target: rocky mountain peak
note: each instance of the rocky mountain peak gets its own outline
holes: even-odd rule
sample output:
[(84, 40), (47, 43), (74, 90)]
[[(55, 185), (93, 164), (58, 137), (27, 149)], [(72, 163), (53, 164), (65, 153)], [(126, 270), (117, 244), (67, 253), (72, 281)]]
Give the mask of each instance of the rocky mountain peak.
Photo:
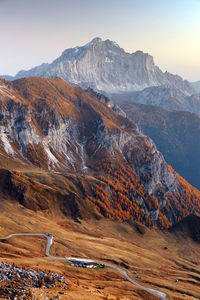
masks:
[(101, 38), (97, 37), (93, 39), (90, 42), (83, 46), (84, 47), (98, 46), (102, 45), (102, 44), (107, 46), (107, 47), (111, 46), (109, 47), (115, 47), (120, 48), (118, 44), (114, 41), (112, 41), (108, 39), (104, 41)]
[(96, 45), (102, 42), (102, 39), (98, 37), (95, 38), (90, 41), (92, 42), (89, 42), (89, 43), (84, 46), (87, 46)]
[(174, 88), (180, 91), (187, 96), (193, 94), (194, 90), (188, 82), (181, 79), (181, 77), (168, 73), (163, 73), (155, 64), (152, 56), (141, 51), (137, 51), (131, 54), (126, 52), (115, 42), (108, 39), (104, 41), (100, 38), (96, 37), (88, 43), (80, 47), (66, 49), (59, 58), (55, 59), (51, 64), (43, 64), (27, 71), (20, 71), (14, 79), (25, 77), (36, 76), (54, 78), (58, 76), (74, 85), (78, 85), (84, 88), (92, 88), (97, 91), (103, 91), (109, 94), (114, 93), (143, 90), (145, 88), (153, 86), (162, 86), (162, 85)]

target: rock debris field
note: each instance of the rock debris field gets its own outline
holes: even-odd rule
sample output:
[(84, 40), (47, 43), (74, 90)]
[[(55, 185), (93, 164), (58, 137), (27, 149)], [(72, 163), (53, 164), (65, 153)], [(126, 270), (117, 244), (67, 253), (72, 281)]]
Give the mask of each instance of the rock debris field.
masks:
[[(26, 269), (2, 262), (0, 262), (0, 298), (15, 300), (33, 299), (32, 298), (34, 288), (44, 288), (48, 289), (56, 287), (58, 285), (64, 289), (66, 289), (68, 284), (65, 277), (61, 276), (56, 273), (50, 273), (42, 271), (38, 271), (31, 269)], [(60, 299), (59, 295), (58, 295), (50, 299)]]

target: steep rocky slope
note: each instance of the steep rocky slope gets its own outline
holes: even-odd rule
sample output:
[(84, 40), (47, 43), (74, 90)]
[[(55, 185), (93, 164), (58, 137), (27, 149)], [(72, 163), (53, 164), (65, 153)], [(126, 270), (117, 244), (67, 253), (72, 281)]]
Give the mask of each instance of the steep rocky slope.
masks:
[(200, 189), (200, 168), (199, 170), (200, 162), (199, 154), (200, 152), (200, 142), (199, 138), (200, 134), (200, 118), (195, 114), (187, 112), (173, 112), (165, 110), (161, 108), (146, 105), (136, 104), (129, 102), (124, 102), (121, 107), (126, 112), (127, 116), (137, 123), (144, 133), (152, 138), (159, 150), (163, 154), (166, 161), (190, 183)]
[(103, 216), (121, 221), (128, 219), (136, 219), (150, 226), (155, 224), (162, 228), (166, 227), (190, 213), (200, 213), (199, 201), (200, 193), (182, 179), (166, 162), (151, 139), (141, 133), (136, 125), (124, 115), (118, 113), (109, 108), (105, 101), (89, 94), (78, 87), (74, 87), (59, 78), (55, 79), (29, 78), (10, 82), (0, 81), (0, 134), (1, 176), (1, 191), (12, 199), (17, 200), (26, 207), (36, 210), (56, 209), (77, 219), (92, 216), (98, 217)]
[(25, 77), (36, 76), (53, 78), (58, 76), (67, 81), (73, 84), (88, 88), (88, 87), (108, 92), (109, 93), (116, 92), (142, 90), (147, 87), (154, 86), (165, 86), (175, 89), (177, 92), (188, 96), (196, 92), (187, 81), (183, 80), (180, 76), (171, 74), (168, 72), (163, 73), (154, 63), (153, 57), (150, 55), (141, 51), (137, 51), (134, 53), (127, 53), (114, 42), (108, 40), (104, 41), (99, 38), (96, 38), (87, 44), (81, 47), (70, 48), (64, 51), (60, 57), (56, 59), (50, 64), (43, 64), (27, 71), (20, 71), (13, 79)]

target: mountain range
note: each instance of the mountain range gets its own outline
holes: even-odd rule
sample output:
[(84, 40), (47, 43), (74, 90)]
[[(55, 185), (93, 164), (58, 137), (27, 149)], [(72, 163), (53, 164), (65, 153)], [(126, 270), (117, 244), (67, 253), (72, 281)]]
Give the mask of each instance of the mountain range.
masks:
[(91, 88), (109, 93), (118, 93), (122, 92), (142, 90), (145, 88), (155, 86), (163, 86), (172, 88), (179, 94), (189, 96), (195, 93), (195, 91), (188, 81), (182, 79), (180, 76), (171, 74), (168, 72), (163, 73), (155, 64), (152, 56), (141, 51), (137, 51), (133, 53), (127, 53), (115, 42), (108, 40), (103, 41), (101, 38), (95, 38), (84, 46), (67, 49), (61, 55), (50, 64), (44, 63), (27, 71), (22, 70), (17, 73), (15, 77), (6, 77), (7, 80), (35, 76), (51, 78), (59, 77), (72, 84), (80, 86), (83, 88)]
[(167, 162), (189, 182), (198, 189), (200, 189), (200, 168), (199, 170), (200, 162), (199, 156), (200, 148), (200, 142), (199, 138), (200, 134), (200, 120), (199, 116), (193, 113), (182, 111), (171, 111), (155, 106), (139, 104), (128, 101), (121, 102), (121, 107), (130, 119), (132, 119), (140, 128), (144, 133), (152, 138), (159, 150), (164, 156)]
[[(1, 260), (10, 264), (16, 272), (16, 264), (25, 265), (30, 274), (36, 271), (45, 274), (51, 283), (50, 270), (67, 278), (67, 286), (61, 282), (53, 289), (48, 285), (35, 289), (25, 280), (21, 286), (13, 277), (13, 272), (8, 274), (11, 281), (0, 283), (0, 295), (8, 298), (12, 295), (17, 296), (16, 291), (27, 286), (29, 296), (39, 297), (44, 296), (55, 298), (60, 294), (65, 297), (92, 299), (102, 298), (153, 299), (158, 298), (139, 287), (128, 285), (119, 275), (108, 267), (99, 269), (88, 270), (61, 262), (60, 257), (80, 257), (123, 268), (129, 276), (143, 285), (165, 293), (167, 298), (187, 299), (199, 297), (199, 285), (200, 197), (199, 185), (199, 153), (200, 149), (199, 138), (200, 131), (199, 100), (197, 87), (178, 76), (162, 71), (155, 65), (151, 56), (140, 51), (131, 54), (127, 53), (114, 42), (97, 38), (84, 46), (65, 50), (62, 55), (51, 64), (45, 64), (28, 71), (20, 71), (15, 78), (7, 76), (0, 80), (0, 187), (1, 236), (0, 246)], [(44, 239), (40, 236), (29, 237), (19, 236), (5, 239), (6, 235), (15, 232), (45, 233), (55, 238), (51, 253), (55, 259), (45, 258)], [(0, 267), (1, 278), (5, 277)]]
[[(72, 214), (78, 218), (84, 206), (80, 199), (84, 198), (95, 216), (100, 215), (123, 221), (129, 218), (134, 218), (150, 226), (154, 225), (163, 228), (175, 223), (183, 217), (191, 213), (199, 213), (199, 192), (193, 188), (168, 165), (152, 140), (141, 131), (136, 124), (154, 140), (170, 164), (193, 184), (198, 187), (198, 171), (191, 176), (188, 167), (195, 162), (194, 153), (189, 150), (188, 145), (194, 120), (199, 120), (197, 116), (189, 118), (189, 113), (174, 113), (172, 111), (187, 111), (200, 113), (200, 99), (192, 85), (177, 75), (162, 72), (154, 63), (153, 57), (139, 50), (132, 54), (127, 53), (114, 42), (95, 38), (86, 45), (65, 50), (62, 55), (50, 64), (43, 64), (27, 71), (19, 71), (15, 77), (3, 76), (11, 81), (0, 80), (1, 121), (0, 134), (1, 155), (5, 157), (3, 167), (11, 164), (28, 165), (54, 174), (80, 174), (66, 179), (67, 185), (72, 186), (71, 181), (76, 181), (76, 189), (70, 189), (70, 209)], [(16, 189), (26, 204), (36, 209), (49, 207), (49, 200), (36, 201), (34, 197), (26, 198), (26, 188), (12, 187), (17, 175), (8, 167), (9, 173), (2, 172), (9, 182), (8, 186), (16, 196)], [(184, 132), (185, 119), (190, 124)], [(165, 108), (150, 109), (148, 105)], [(185, 161), (186, 168), (181, 166), (181, 161)], [(66, 212), (65, 206), (62, 202), (61, 207)], [(154, 126), (153, 118), (156, 122), (157, 131)], [(178, 133), (174, 128), (179, 124)], [(175, 145), (168, 150), (170, 143)], [(143, 110), (140, 104), (145, 104)], [(122, 178), (126, 178), (126, 185)]]
[(126, 117), (116, 105), (112, 105), (105, 97), (100, 97), (85, 91), (79, 87), (75, 87), (58, 78), (54, 79), (38, 78), (27, 78), (10, 81), (0, 80), (0, 123), (1, 187), (2, 192), (31, 210), (47, 210), (56, 209), (77, 219), (94, 216), (95, 218), (104, 217), (120, 221), (135, 219), (149, 226), (156, 226), (160, 228), (165, 228), (177, 222), (187, 215), (193, 213), (200, 214), (199, 200), (200, 196), (199, 191), (192, 187), (167, 164), (151, 139), (143, 134), (135, 123)]
[(108, 40), (103, 41), (101, 38), (95, 38), (85, 45), (80, 47), (71, 48), (64, 51), (61, 55), (50, 64), (44, 63), (27, 71), (23, 70), (18, 72), (14, 77), (6, 75), (2, 77), (8, 80), (13, 80), (26, 77), (39, 76), (39, 77), (52, 78), (59, 77), (73, 85), (80, 86), (85, 89), (91, 88), (95, 90), (111, 96), (113, 100), (128, 99), (133, 102), (144, 104), (158, 106), (170, 110), (188, 111), (200, 114), (200, 96), (198, 93), (199, 82), (194, 83), (190, 83), (179, 76), (167, 72), (163, 72), (155, 64), (152, 56), (141, 51), (137, 51), (133, 53), (127, 53), (115, 42)]
[(127, 101), (135, 103), (154, 106), (163, 108), (170, 111), (186, 111), (198, 114), (200, 114), (200, 94), (195, 94), (188, 96), (182, 92), (172, 87), (161, 86), (157, 86), (153, 87), (146, 88), (141, 91), (129, 92), (113, 94), (112, 93), (111, 97), (115, 103), (122, 104)]

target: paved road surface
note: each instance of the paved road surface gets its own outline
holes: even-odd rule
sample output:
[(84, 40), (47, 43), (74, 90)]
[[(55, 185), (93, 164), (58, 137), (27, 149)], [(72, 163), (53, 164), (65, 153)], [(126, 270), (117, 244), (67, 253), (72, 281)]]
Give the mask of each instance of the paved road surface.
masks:
[(3, 240), (8, 239), (14, 236), (41, 236), (46, 238), (47, 240), (46, 251), (46, 255), (51, 258), (60, 260), (75, 261), (82, 263), (88, 263), (101, 264), (105, 266), (109, 267), (120, 272), (128, 281), (144, 290), (145, 290), (158, 297), (163, 300), (166, 300), (167, 298), (166, 294), (162, 292), (152, 289), (145, 287), (141, 285), (129, 277), (127, 273), (118, 267), (113, 265), (107, 264), (103, 262), (97, 262), (92, 260), (79, 258), (69, 257), (62, 257), (52, 256), (50, 253), (50, 249), (53, 243), (53, 235), (49, 233), (50, 234), (38, 233), (14, 233), (5, 237), (1, 237), (0, 240)]

